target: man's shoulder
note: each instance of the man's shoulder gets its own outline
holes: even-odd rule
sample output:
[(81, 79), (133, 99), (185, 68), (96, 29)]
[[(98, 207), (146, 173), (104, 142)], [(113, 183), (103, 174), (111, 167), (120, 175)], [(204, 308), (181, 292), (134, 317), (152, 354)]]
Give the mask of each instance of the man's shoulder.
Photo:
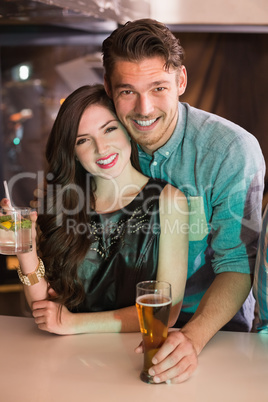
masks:
[(193, 107), (186, 103), (181, 103), (181, 105), (183, 112), (185, 124), (184, 137), (186, 141), (188, 140), (196, 143), (199, 147), (203, 146), (209, 149), (225, 152), (227, 148), (239, 146), (246, 149), (250, 146), (260, 151), (260, 147), (256, 137), (240, 126), (235, 123), (215, 114)]

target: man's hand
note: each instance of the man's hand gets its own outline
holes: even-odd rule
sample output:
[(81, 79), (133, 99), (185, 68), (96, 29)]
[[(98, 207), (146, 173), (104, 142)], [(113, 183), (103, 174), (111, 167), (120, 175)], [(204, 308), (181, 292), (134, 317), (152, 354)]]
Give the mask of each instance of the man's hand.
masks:
[[(197, 367), (197, 357), (208, 342), (236, 313), (242, 305), (249, 293), (252, 284), (250, 275), (237, 272), (224, 272), (217, 275), (207, 291), (205, 293), (195, 313), (189, 322), (185, 324), (181, 330), (170, 332), (167, 339), (157, 353), (152, 361), (153, 365), (149, 372), (154, 378), (155, 382), (166, 382), (179, 383), (187, 380)], [(142, 347), (138, 347), (135, 352), (142, 353)]]
[[(150, 375), (154, 376), (154, 382), (157, 383), (165, 382), (172, 383), (180, 383), (186, 381), (192, 374), (197, 367), (198, 362), (197, 358), (197, 354), (191, 342), (180, 330), (170, 332), (166, 341), (155, 355), (152, 361), (154, 365), (150, 368), (149, 373)], [(142, 346), (140, 346), (135, 350), (137, 354), (142, 352)]]

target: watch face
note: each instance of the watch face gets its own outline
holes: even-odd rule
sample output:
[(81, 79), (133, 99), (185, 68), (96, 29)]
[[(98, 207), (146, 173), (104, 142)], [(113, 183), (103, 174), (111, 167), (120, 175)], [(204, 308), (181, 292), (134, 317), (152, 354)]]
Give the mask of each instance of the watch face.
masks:
[(39, 282), (39, 279), (36, 273), (37, 272), (35, 272), (28, 274), (27, 277), (30, 283), (30, 285), (33, 285)]

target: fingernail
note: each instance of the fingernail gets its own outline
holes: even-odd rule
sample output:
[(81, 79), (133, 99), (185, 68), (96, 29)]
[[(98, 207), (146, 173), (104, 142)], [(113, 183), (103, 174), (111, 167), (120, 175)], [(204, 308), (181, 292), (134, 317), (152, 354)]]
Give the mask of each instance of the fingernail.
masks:
[(171, 380), (169, 378), (167, 381), (166, 379), (166, 384), (171, 384)]
[(151, 368), (150, 367), (149, 371), (148, 371), (151, 376), (154, 376), (155, 375), (155, 371)]
[(154, 377), (154, 379), (153, 379), (155, 383), (160, 383), (160, 378), (158, 377)]
[(154, 357), (153, 356), (152, 362), (153, 364), (157, 364), (158, 362), (158, 360)]

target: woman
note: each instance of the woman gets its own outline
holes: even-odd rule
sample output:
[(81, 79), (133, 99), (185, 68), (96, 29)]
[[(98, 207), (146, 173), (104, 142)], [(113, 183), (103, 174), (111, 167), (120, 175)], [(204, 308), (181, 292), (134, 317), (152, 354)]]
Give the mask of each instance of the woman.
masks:
[[(135, 288), (138, 281), (154, 279), (169, 281), (172, 285), (173, 299), (169, 326), (174, 325), (179, 313), (183, 297), (187, 273), (188, 239), (188, 211), (186, 199), (181, 192), (168, 184), (145, 177), (135, 164), (135, 146), (131, 154), (131, 141), (126, 131), (117, 118), (111, 101), (101, 85), (80, 87), (66, 99), (60, 109), (48, 140), (46, 154), (48, 165), (45, 202), (45, 211), (37, 220), (40, 231), (38, 238), (38, 253), (44, 261), (38, 259), (35, 238), (33, 252), (18, 255), (20, 266), (19, 274), (24, 286), (27, 299), (32, 308), (35, 321), (40, 329), (59, 334), (69, 334), (91, 332), (102, 332), (139, 331), (139, 325), (135, 305)], [(33, 272), (37, 282), (29, 287), (28, 274)]]

